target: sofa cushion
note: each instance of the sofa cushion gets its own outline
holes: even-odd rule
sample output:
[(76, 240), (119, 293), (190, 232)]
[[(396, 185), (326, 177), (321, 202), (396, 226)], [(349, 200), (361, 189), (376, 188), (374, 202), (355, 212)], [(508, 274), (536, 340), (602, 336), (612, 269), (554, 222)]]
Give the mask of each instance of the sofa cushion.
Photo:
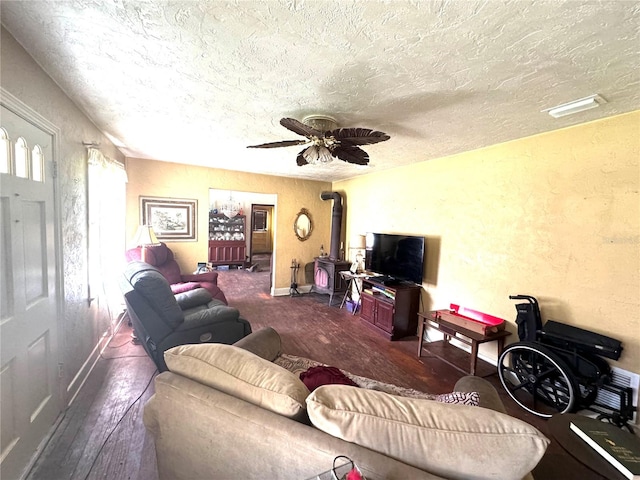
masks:
[(387, 455), (411, 465), (450, 479), (521, 479), (534, 468), (544, 453), (549, 442), (538, 430), (526, 423), (502, 413), (483, 408), (463, 405), (449, 405), (434, 401), (396, 396), (381, 392), (340, 385), (326, 385), (315, 390), (306, 400), (308, 415), (314, 426), (331, 435)]
[(241, 348), (230, 345), (218, 344), (199, 344), (178, 346), (166, 351), (164, 357), (169, 370), (203, 384), (283, 416), (303, 420), (306, 416), (306, 407), (305, 400), (310, 392), (296, 376), (284, 369)]

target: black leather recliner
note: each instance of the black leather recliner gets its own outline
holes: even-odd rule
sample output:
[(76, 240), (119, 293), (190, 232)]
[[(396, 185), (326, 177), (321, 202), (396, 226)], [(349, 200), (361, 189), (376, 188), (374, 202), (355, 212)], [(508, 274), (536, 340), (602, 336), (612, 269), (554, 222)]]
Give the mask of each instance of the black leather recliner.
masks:
[(212, 297), (206, 289), (201, 288), (174, 295), (166, 278), (155, 267), (143, 262), (135, 261), (128, 264), (124, 271), (120, 286), (125, 299), (129, 316), (136, 334), (148, 354), (161, 372), (168, 369), (164, 361), (164, 351), (177, 345), (201, 343), (219, 343), (232, 344), (251, 333), (251, 324), (240, 316), (239, 311)]

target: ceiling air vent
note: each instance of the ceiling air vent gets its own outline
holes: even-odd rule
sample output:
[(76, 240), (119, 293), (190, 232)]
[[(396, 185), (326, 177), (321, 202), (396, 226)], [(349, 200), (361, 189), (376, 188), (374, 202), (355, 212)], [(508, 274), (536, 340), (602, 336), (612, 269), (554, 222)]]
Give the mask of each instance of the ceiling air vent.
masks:
[(548, 109), (542, 110), (543, 113), (547, 113), (553, 117), (558, 118), (598, 107), (602, 104), (607, 103), (606, 100), (599, 95), (595, 94), (581, 99), (570, 102), (554, 107)]

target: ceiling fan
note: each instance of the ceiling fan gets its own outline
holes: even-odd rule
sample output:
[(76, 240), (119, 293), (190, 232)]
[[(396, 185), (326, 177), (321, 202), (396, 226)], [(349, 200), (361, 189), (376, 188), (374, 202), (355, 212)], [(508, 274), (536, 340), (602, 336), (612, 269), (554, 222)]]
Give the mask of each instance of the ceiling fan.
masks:
[(382, 132), (364, 128), (337, 128), (337, 123), (334, 118), (321, 115), (312, 115), (304, 118), (302, 122), (291, 118), (282, 118), (279, 124), (294, 132), (307, 138), (303, 140), (294, 140), (280, 141), (250, 146), (246, 148), (273, 148), (307, 144), (311, 144), (299, 153), (296, 160), (299, 166), (310, 164), (319, 164), (331, 162), (335, 158), (358, 165), (367, 165), (369, 161), (369, 155), (358, 146), (372, 144), (388, 140), (390, 136)]

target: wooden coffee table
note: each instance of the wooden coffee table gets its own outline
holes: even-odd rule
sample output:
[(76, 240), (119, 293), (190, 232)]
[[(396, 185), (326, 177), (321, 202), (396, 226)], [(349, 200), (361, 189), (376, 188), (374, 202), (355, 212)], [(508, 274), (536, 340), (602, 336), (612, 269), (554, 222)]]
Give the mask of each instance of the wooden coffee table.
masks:
[[(572, 419), (577, 418), (584, 420), (585, 417), (577, 414), (559, 414), (554, 416), (547, 422), (548, 432), (555, 439), (560, 446), (581, 463), (593, 471), (609, 480), (626, 480), (626, 477), (595, 451), (575, 433), (571, 430), (570, 426)], [(604, 423), (595, 419), (587, 419), (596, 425)]]

